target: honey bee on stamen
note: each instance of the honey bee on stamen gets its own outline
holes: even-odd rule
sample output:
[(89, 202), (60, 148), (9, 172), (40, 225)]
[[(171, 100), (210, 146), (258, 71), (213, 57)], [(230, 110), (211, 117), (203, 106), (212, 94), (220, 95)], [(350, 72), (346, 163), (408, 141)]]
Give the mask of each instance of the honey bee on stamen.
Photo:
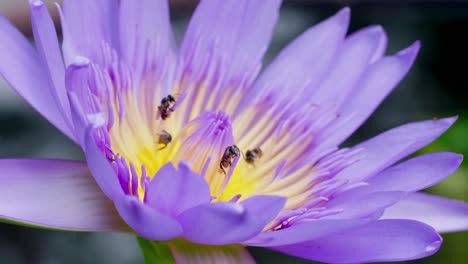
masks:
[(227, 169), (231, 166), (233, 161), (240, 155), (240, 151), (238, 147), (235, 145), (231, 145), (233, 146), (228, 146), (225, 150), (220, 163), (220, 168), (226, 175), (226, 169)]
[(250, 164), (255, 165), (256, 160), (258, 160), (263, 154), (262, 150), (258, 147), (252, 150), (247, 150), (245, 155), (244, 158), (246, 162)]
[(169, 95), (165, 97), (161, 100), (161, 104), (158, 106), (159, 114), (162, 120), (166, 120), (174, 110), (173, 105), (174, 105), (176, 101), (175, 97), (169, 94)]
[(161, 133), (160, 135), (159, 133), (158, 144), (162, 144), (165, 145), (158, 150), (161, 150), (167, 147), (168, 144), (172, 141), (172, 137), (171, 134), (164, 130), (162, 130)]

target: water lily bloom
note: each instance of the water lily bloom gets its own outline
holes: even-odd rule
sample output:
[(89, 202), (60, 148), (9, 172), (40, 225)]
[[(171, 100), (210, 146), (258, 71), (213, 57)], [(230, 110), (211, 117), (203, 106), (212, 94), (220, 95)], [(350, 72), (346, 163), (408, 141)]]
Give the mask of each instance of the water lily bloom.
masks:
[(385, 56), (387, 37), (380, 26), (370, 26), (347, 35), (350, 12), (348, 7), (303, 33), (290, 44), (267, 66), (262, 69), (262, 59), (272, 35), (281, 1), (227, 0), (203, 0), (197, 7), (179, 47), (171, 31), (167, 1), (161, 0), (64, 0), (60, 12), (63, 42), (60, 47), (52, 20), (45, 5), (39, 0), (30, 0), (35, 48), (7, 20), (0, 18), (0, 72), (7, 82), (42, 115), (83, 149), (87, 161), (12, 159), (0, 160), (0, 217), (5, 221), (49, 228), (79, 231), (104, 231), (134, 233), (148, 241), (164, 241), (177, 263), (254, 263), (244, 246), (266, 247), (284, 253), (312, 260), (335, 263), (393, 261), (421, 258), (436, 253), (442, 242), (439, 232), (468, 230), (468, 204), (418, 192), (443, 180), (455, 171), (462, 161), (461, 155), (446, 152), (423, 155), (400, 162), (405, 157), (431, 142), (449, 128), (456, 118), (435, 119), (400, 126), (349, 148), (339, 147), (368, 117), (408, 72), (419, 50), (419, 41), (393, 55)]

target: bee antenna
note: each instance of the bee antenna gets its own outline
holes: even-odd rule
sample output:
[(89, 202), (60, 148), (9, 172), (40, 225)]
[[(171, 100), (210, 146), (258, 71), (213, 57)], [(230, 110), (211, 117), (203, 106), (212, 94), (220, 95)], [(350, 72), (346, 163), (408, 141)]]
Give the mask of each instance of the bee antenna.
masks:
[(168, 145), (169, 144), (165, 144), (165, 145), (159, 148), (158, 147), (158, 151), (165, 149)]

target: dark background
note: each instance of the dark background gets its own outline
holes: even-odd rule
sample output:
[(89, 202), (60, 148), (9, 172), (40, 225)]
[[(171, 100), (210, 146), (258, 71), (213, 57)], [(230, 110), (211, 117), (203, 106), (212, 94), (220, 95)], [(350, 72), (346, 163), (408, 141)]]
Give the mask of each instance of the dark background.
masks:
[[(403, 123), (435, 117), (460, 115), (459, 121), (444, 137), (421, 152), (451, 150), (468, 154), (468, 80), (467, 76), (468, 46), (468, 1), (333, 1), (291, 0), (284, 3), (273, 42), (266, 60), (270, 61), (274, 55), (294, 37), (307, 28), (333, 14), (343, 6), (352, 7), (351, 32), (370, 24), (381, 24), (387, 31), (389, 38), (389, 54), (404, 48), (417, 39), (422, 40), (422, 49), (416, 62), (409, 74), (372, 117), (349, 141), (356, 142)], [(143, 263), (143, 257), (133, 236), (107, 233), (77, 233), (40, 230), (0, 223), (0, 263), (22, 264), (27, 263), (51, 264), (58, 263)], [(81, 150), (46, 121), (11, 90), (5, 83), (0, 80), (0, 158), (59, 158), (82, 159)], [(468, 232), (444, 235), (445, 242), (439, 252), (431, 257), (414, 263), (468, 263)], [(457, 199), (468, 201), (468, 166), (465, 162), (457, 173), (438, 186), (431, 188), (430, 192)], [(0, 10), (30, 37), (29, 14), (26, 1), (0, 0)], [(181, 36), (196, 1), (178, 1), (173, 2), (172, 16), (177, 34)], [(258, 263), (311, 263), (263, 249), (250, 249)]]

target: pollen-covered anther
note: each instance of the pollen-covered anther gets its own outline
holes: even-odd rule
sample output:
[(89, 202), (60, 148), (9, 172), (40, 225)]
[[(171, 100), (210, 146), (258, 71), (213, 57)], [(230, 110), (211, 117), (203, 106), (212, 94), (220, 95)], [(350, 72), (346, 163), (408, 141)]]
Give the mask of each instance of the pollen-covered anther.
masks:
[(176, 163), (185, 160), (190, 160), (192, 169), (200, 173), (204, 172), (204, 176), (209, 184), (213, 195), (218, 193), (228, 180), (236, 163), (240, 156), (240, 151), (235, 145), (232, 130), (232, 126), (229, 117), (225, 112), (220, 111), (218, 112), (205, 112), (188, 124), (180, 133), (182, 143), (174, 159)]

